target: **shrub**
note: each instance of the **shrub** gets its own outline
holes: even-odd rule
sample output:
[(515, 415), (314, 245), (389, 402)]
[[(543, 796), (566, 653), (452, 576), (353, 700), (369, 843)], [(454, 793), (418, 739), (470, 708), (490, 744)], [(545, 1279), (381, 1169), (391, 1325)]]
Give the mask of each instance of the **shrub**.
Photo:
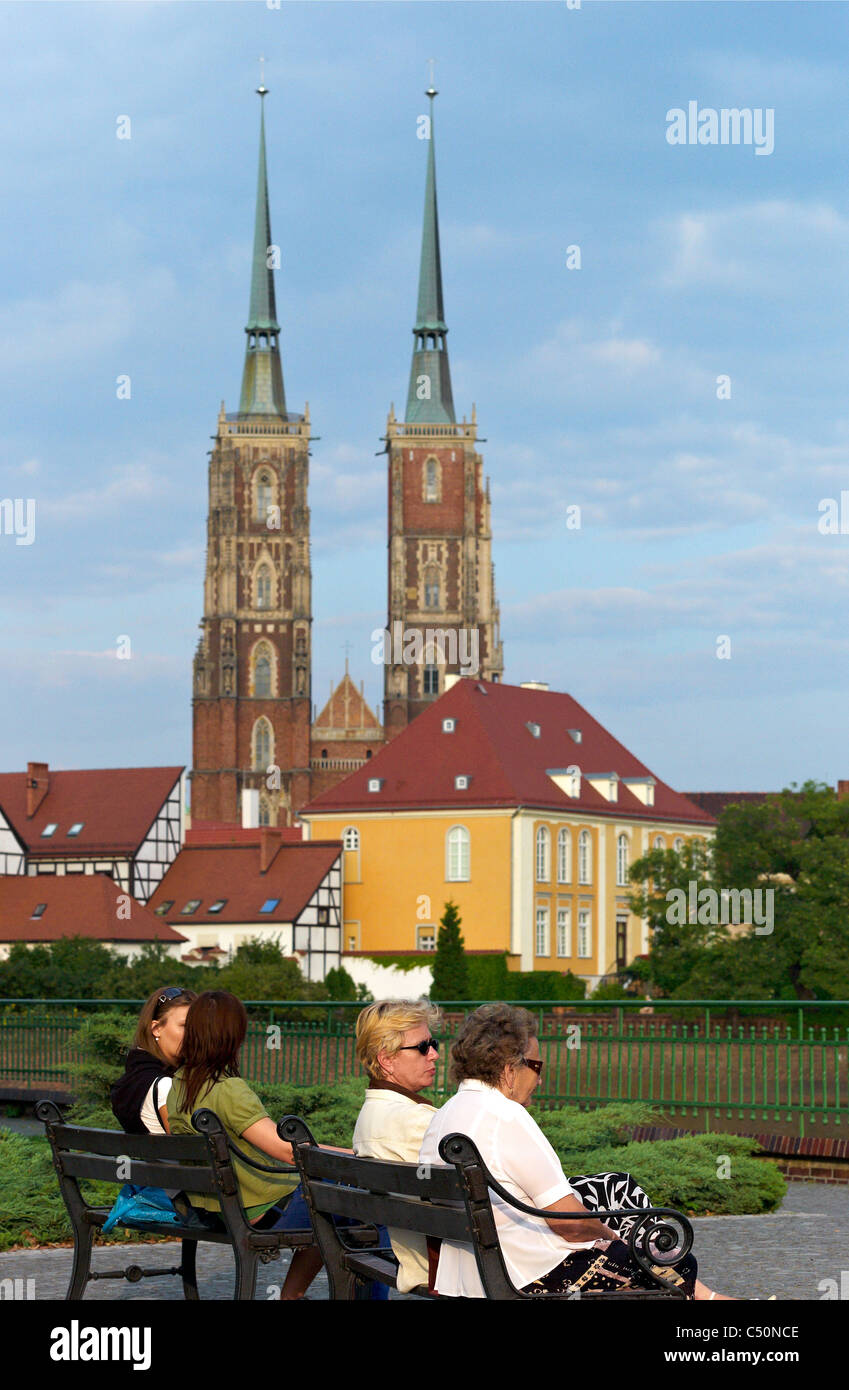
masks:
[(456, 904), (449, 900), (445, 905), (437, 936), (436, 949), (433, 960), (431, 998), (435, 1000), (464, 1000), (469, 998), (469, 979), (463, 937), (460, 931), (461, 920)]

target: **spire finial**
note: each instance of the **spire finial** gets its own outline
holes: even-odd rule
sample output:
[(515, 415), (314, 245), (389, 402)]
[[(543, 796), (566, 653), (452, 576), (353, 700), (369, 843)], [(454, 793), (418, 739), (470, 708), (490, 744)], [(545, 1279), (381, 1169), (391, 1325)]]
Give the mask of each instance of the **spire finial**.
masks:
[(428, 61), (430, 72), (430, 84), (425, 94), (429, 97), (431, 102), (439, 92), (435, 89), (434, 80), (434, 65), (436, 60), (432, 57), (426, 61)]
[(264, 84), (264, 56), (260, 56), (259, 60), (260, 68), (260, 85), (256, 90), (257, 94), (259, 94), (262, 100), (268, 91)]

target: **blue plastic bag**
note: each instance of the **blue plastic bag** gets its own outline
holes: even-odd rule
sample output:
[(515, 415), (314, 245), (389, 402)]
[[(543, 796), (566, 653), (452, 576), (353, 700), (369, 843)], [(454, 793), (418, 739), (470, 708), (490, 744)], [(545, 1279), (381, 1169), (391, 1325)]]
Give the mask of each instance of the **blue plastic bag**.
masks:
[(171, 1199), (162, 1188), (148, 1186), (141, 1187), (127, 1182), (122, 1188), (102, 1228), (103, 1233), (107, 1233), (118, 1224), (144, 1225), (149, 1224), (180, 1224), (181, 1219)]

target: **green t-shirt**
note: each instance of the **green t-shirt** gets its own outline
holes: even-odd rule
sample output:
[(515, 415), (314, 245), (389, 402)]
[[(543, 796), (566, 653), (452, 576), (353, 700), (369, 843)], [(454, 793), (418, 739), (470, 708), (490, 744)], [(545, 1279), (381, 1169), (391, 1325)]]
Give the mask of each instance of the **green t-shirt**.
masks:
[[(271, 1165), (276, 1161), (263, 1151), (241, 1138), (245, 1130), (269, 1114), (260, 1100), (241, 1077), (225, 1077), (201, 1092), (192, 1109), (209, 1108), (219, 1117), (229, 1138), (241, 1148), (246, 1155), (265, 1165)], [(277, 1202), (283, 1202), (297, 1185), (299, 1180), (296, 1170), (282, 1171), (279, 1177), (258, 1172), (244, 1164), (234, 1155), (233, 1159), (242, 1201), (249, 1219), (256, 1219)], [(197, 1134), (191, 1123), (191, 1114), (180, 1108), (183, 1102), (182, 1071), (178, 1069), (166, 1100), (170, 1129), (173, 1134)], [(220, 1210), (220, 1203), (215, 1196), (188, 1193), (194, 1206), (214, 1211)]]

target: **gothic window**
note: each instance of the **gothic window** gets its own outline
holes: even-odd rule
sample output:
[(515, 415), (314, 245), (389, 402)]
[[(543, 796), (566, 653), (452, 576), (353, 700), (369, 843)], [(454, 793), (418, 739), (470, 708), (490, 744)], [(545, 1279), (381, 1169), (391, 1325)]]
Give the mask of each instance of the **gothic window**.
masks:
[(425, 572), (424, 592), (425, 596), (425, 607), (431, 609), (438, 609), (440, 605), (440, 582), (439, 571), (434, 567), (429, 567)]
[(424, 470), (424, 486), (423, 493), (425, 502), (436, 502), (440, 500), (440, 476), (439, 461), (432, 456), (425, 459)]
[(435, 695), (439, 693), (439, 676), (438, 667), (434, 665), (429, 665), (424, 667), (423, 676), (423, 695)]
[(654, 850), (665, 850), (666, 846), (663, 836), (657, 835), (654, 841)]
[(253, 750), (252, 765), (254, 770), (265, 771), (271, 764), (273, 760), (272, 745), (272, 731), (268, 719), (262, 718), (255, 723), (253, 734)]
[(354, 827), (347, 827), (342, 834), (343, 846), (346, 851), (355, 851), (359, 850), (360, 844), (359, 830)]
[(301, 656), (305, 656), (307, 648), (307, 637), (304, 628), (297, 628), (295, 635), (295, 654)]
[(272, 651), (270, 645), (264, 641), (257, 644), (254, 650), (253, 659), (253, 694), (258, 697), (269, 697), (273, 694), (272, 685)]
[(269, 608), (271, 604), (271, 585), (272, 579), (270, 567), (264, 563), (258, 569), (256, 577), (256, 608), (261, 609)]
[(266, 524), (269, 516), (269, 509), (272, 504), (272, 480), (270, 472), (264, 470), (259, 473), (256, 483), (256, 505), (255, 520)]
[(269, 801), (267, 797), (261, 795), (259, 807), (259, 826), (269, 826), (271, 823), (271, 810)]

